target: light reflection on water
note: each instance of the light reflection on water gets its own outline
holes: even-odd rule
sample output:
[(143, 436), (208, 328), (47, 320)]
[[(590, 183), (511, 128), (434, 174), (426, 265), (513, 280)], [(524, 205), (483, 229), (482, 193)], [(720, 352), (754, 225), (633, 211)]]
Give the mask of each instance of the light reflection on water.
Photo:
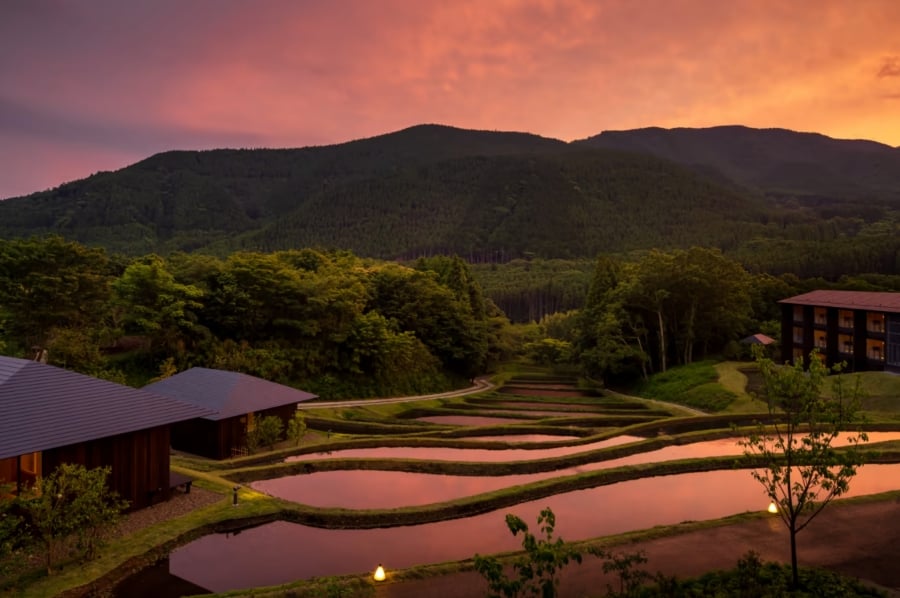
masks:
[[(746, 511), (764, 509), (768, 502), (760, 485), (744, 470), (728, 470), (649, 478), (561, 494), (476, 516), (431, 524), (367, 530), (324, 530), (279, 521), (229, 536), (217, 535), (206, 536), (171, 553), (169, 570), (175, 575), (215, 591), (276, 584), (309, 577), (368, 572), (379, 562), (389, 569), (472, 557), (475, 553), (488, 554), (520, 548), (521, 538), (515, 539), (505, 526), (504, 515), (513, 512), (534, 527), (539, 510), (551, 506), (557, 518), (557, 536), (572, 541), (694, 520), (712, 519)], [(849, 497), (900, 488), (900, 465), (869, 465), (861, 468), (851, 483)]]

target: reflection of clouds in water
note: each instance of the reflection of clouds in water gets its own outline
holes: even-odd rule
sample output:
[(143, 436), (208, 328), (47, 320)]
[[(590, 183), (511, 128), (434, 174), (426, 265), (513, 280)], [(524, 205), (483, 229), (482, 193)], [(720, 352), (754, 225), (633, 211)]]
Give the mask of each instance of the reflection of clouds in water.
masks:
[(419, 421), (431, 423), (449, 425), (474, 426), (497, 425), (528, 422), (533, 420), (525, 419), (501, 417), (475, 416), (444, 415), (415, 418)]
[[(222, 535), (204, 537), (174, 552), (171, 561), (172, 573), (215, 591), (281, 583), (295, 579), (371, 571), (379, 561), (390, 569), (473, 557), (475, 553), (488, 554), (520, 548), (521, 538), (514, 538), (505, 526), (504, 515), (513, 512), (533, 527), (540, 509), (550, 506), (557, 517), (556, 535), (569, 542), (686, 521), (712, 519), (743, 512), (764, 510), (769, 503), (761, 486), (744, 470), (727, 470), (648, 478), (552, 496), (473, 517), (430, 524), (368, 530), (325, 530), (279, 522), (252, 529), (227, 539)], [(436, 476), (416, 474), (388, 475), (399, 472), (368, 472), (384, 476), (382, 483), (370, 478), (365, 485), (336, 490), (374, 497), (386, 487), (397, 487), (400, 494), (427, 491)], [(849, 497), (900, 488), (900, 465), (867, 465), (851, 482)], [(302, 477), (315, 478), (326, 473), (349, 473), (353, 472), (324, 472)], [(773, 516), (773, 532), (782, 524)], [(466, 478), (466, 483), (476, 483), (484, 478)]]
[[(584, 472), (636, 464), (718, 456), (741, 455), (743, 450), (734, 439), (720, 439), (684, 445), (677, 445), (615, 459), (585, 464), (566, 469), (539, 473), (504, 476), (458, 476), (365, 470), (328, 471), (253, 482), (250, 486), (274, 496), (319, 507), (338, 507), (356, 509), (419, 506), (483, 493), (522, 484)], [(335, 451), (331, 456), (343, 458), (403, 458), (427, 460), (450, 460), (476, 462), (506, 462), (538, 459), (579, 453), (641, 440), (636, 437), (621, 436), (588, 445), (532, 449), (511, 449), (501, 450), (422, 447), (386, 447)], [(869, 443), (900, 439), (900, 432), (875, 432), (869, 434)], [(846, 444), (845, 435), (838, 444)], [(288, 460), (310, 459), (305, 456)]]
[(329, 456), (339, 458), (374, 458), (417, 459), (433, 461), (443, 460), (473, 462), (508, 462), (518, 460), (532, 460), (581, 453), (602, 448), (640, 441), (645, 438), (623, 435), (583, 445), (542, 448), (475, 449), (442, 447), (382, 447), (339, 450), (325, 453), (306, 454), (287, 458), (286, 462), (318, 460)]
[(578, 436), (557, 435), (545, 434), (517, 434), (516, 435), (476, 436), (468, 436), (457, 439), (464, 441), (494, 441), (510, 443), (539, 442), (550, 442), (570, 440), (575, 440), (579, 438)]

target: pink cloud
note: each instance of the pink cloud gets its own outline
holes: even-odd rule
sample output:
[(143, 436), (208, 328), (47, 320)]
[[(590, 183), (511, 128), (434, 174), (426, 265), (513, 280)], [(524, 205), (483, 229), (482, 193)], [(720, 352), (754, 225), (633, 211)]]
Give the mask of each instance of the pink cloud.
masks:
[[(143, 146), (148, 154), (176, 141), (183, 148), (249, 144), (285, 146), (331, 143), (384, 133), (417, 123), (436, 122), (471, 128), (527, 131), (565, 139), (582, 138), (602, 131), (647, 126), (705, 126), (737, 123), (763, 127), (776, 126), (900, 143), (900, 125), (896, 116), (896, 57), (900, 55), (900, 42), (892, 30), (900, 18), (900, 4), (892, 0), (869, 0), (851, 5), (841, 0), (737, 0), (730, 2), (683, 0), (624, 2), (613, 0), (417, 0), (339, 0), (322, 4), (279, 0), (250, 4), (233, 0), (160, 1), (143, 4), (99, 0), (89, 3), (15, 5), (0, 23), (0, 72), (4, 73), (5, 100), (76, 123), (103, 123), (105, 137), (121, 135), (130, 155)], [(82, 144), (79, 125), (58, 128), (59, 145)], [(112, 138), (97, 159), (116, 151)]]

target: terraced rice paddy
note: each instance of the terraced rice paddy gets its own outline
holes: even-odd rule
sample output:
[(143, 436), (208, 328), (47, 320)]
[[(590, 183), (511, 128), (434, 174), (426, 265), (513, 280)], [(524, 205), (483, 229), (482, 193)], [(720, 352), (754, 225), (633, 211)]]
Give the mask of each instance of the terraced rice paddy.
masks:
[[(530, 523), (548, 505), (557, 516), (557, 534), (567, 540), (579, 540), (693, 520), (702, 520), (762, 509), (768, 504), (761, 488), (745, 470), (733, 469), (734, 457), (742, 451), (730, 434), (730, 422), (713, 418), (673, 418), (670, 412), (627, 399), (593, 396), (557, 379), (550, 381), (513, 381), (489, 395), (447, 400), (438, 407), (406, 409), (390, 421), (370, 421), (371, 428), (395, 431), (399, 425), (409, 426), (409, 434), (343, 434), (327, 445), (334, 450), (299, 449), (283, 462), (264, 463), (233, 470), (228, 476), (261, 492), (298, 504), (301, 520), (316, 521), (316, 527), (281, 520), (231, 533), (207, 535), (173, 551), (163, 565), (169, 574), (210, 590), (221, 591), (282, 583), (313, 577), (367, 572), (378, 562), (392, 569), (469, 558), (477, 552), (483, 554), (517, 549), (520, 541), (510, 535), (504, 523), (505, 513), (515, 513)], [(866, 465), (852, 483), (851, 494), (866, 494), (898, 488), (900, 465)], [(900, 439), (900, 433), (870, 433), (870, 443)], [(706, 438), (696, 429), (721, 428)], [(342, 421), (321, 424), (340, 431)], [(496, 415), (521, 414), (528, 417), (510, 419)], [(354, 420), (354, 430), (367, 424)]]

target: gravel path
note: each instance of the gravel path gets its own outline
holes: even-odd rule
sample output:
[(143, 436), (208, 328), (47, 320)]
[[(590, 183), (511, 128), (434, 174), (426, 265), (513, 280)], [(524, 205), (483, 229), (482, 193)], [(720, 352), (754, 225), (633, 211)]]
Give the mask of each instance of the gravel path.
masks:
[(171, 499), (134, 512), (125, 516), (118, 526), (116, 536), (122, 536), (131, 535), (145, 528), (158, 523), (179, 517), (192, 511), (225, 499), (223, 495), (194, 486), (188, 494), (175, 490)]

